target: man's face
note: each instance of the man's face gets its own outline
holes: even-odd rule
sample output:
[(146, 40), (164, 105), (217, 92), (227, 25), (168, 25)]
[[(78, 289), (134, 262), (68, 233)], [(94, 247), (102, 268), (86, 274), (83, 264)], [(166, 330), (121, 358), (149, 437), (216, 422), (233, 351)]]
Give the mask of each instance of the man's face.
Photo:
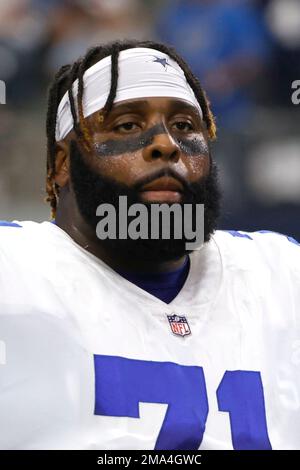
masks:
[[(96, 209), (102, 203), (111, 203), (117, 208), (119, 195), (127, 195), (128, 205), (141, 201), (148, 206), (153, 203), (206, 204), (205, 223), (205, 240), (207, 241), (214, 228), (219, 209), (219, 194), (215, 170), (210, 157), (206, 127), (195, 107), (185, 101), (172, 98), (150, 98), (128, 100), (116, 103), (104, 123), (100, 124), (98, 119), (99, 113), (95, 113), (86, 119), (92, 132), (92, 152), (86, 152), (71, 141), (70, 161), (71, 169), (71, 190), (74, 194), (79, 211), (86, 222), (96, 231), (96, 226), (99, 219), (96, 215)], [(184, 247), (186, 240), (105, 240), (107, 247), (116, 250), (131, 252), (144, 258), (156, 256), (161, 260), (174, 259), (183, 255), (185, 251)]]

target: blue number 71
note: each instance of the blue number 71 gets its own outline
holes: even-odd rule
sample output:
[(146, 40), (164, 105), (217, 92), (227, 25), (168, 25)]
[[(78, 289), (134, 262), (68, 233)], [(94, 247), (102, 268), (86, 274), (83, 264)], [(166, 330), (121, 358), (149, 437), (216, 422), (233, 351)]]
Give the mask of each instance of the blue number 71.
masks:
[[(168, 404), (168, 408), (155, 445), (156, 450), (178, 449), (183, 450), (194, 450), (198, 449), (202, 441), (209, 409), (204, 375), (202, 367), (196, 366), (184, 366), (169, 362), (162, 362), (135, 360), (112, 356), (94, 355), (95, 369), (95, 415), (139, 418), (139, 402), (158, 403)], [(226, 371), (217, 390), (217, 396), (219, 411), (229, 412), (233, 448), (237, 450), (248, 449), (271, 449), (267, 428), (263, 389), (260, 372), (252, 371)]]

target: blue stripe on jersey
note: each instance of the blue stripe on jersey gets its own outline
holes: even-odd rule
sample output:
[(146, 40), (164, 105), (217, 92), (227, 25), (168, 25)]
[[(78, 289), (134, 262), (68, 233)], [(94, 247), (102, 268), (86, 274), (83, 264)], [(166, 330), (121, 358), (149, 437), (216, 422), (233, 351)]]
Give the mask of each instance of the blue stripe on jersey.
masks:
[(290, 241), (290, 242), (295, 244), (299, 246), (300, 246), (300, 243), (295, 239), (293, 237), (287, 236), (288, 241)]
[[(281, 233), (268, 230), (259, 230), (252, 233), (270, 234), (274, 234), (279, 235), (285, 237), (288, 241), (292, 243), (300, 246), (300, 244), (297, 240), (292, 237)], [(235, 237), (247, 238), (248, 239), (253, 240), (253, 239), (249, 234), (245, 234), (235, 230), (221, 230), (228, 233)]]
[(252, 240), (254, 240), (249, 236), (251, 235), (241, 233), (241, 232), (234, 230), (223, 230), (226, 232), (230, 233), (232, 236), (237, 237), (246, 238)]
[(22, 226), (18, 224), (11, 222), (9, 222), (4, 220), (0, 220), (0, 226), (13, 227), (23, 228), (22, 227)]

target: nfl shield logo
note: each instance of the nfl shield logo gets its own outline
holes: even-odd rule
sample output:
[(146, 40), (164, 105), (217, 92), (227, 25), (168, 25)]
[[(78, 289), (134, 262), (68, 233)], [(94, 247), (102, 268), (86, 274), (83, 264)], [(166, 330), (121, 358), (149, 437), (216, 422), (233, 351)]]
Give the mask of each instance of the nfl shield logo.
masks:
[(185, 316), (180, 316), (175, 314), (173, 315), (167, 315), (171, 330), (175, 335), (183, 336), (183, 337), (191, 334), (191, 331), (189, 325)]

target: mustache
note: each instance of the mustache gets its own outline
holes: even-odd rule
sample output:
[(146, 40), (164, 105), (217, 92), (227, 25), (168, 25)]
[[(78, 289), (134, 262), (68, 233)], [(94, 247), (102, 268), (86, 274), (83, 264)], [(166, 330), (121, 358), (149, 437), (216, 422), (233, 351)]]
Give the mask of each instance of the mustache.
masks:
[(132, 190), (138, 191), (145, 185), (152, 182), (159, 178), (164, 177), (171, 177), (178, 181), (182, 184), (184, 192), (189, 192), (195, 195), (195, 189), (192, 184), (187, 181), (176, 171), (169, 167), (165, 167), (167, 168), (162, 168), (142, 178), (132, 186)]

